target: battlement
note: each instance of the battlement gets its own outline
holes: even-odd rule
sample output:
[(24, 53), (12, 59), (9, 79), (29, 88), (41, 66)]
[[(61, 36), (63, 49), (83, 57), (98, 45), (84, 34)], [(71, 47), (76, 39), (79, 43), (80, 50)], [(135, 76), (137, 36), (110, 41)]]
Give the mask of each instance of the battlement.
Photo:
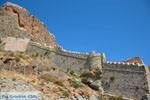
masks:
[(85, 57), (89, 56), (89, 53), (83, 53), (79, 52), (69, 51), (64, 49), (60, 46), (57, 46), (59, 50), (59, 52), (66, 53), (73, 55), (76, 55), (87, 56)]
[(104, 63), (103, 67), (104, 71), (105, 69), (108, 70), (118, 70), (123, 71), (136, 72), (145, 72), (144, 64), (138, 64), (140, 63), (134, 64), (136, 63), (130, 63), (120, 62), (106, 61), (108, 62)]
[(66, 56), (73, 57), (81, 59), (85, 59), (86, 60), (89, 54), (87, 53), (74, 52), (70, 51), (64, 50), (62, 47), (58, 46), (58, 50), (53, 49), (49, 46), (44, 46), (36, 42), (34, 42), (30, 41), (28, 45), (29, 48), (27, 49), (36, 48), (34, 50), (38, 52), (45, 52), (43, 51), (47, 52), (45, 51), (50, 51), (60, 55)]
[(145, 64), (135, 63), (123, 62), (110, 61), (106, 61), (107, 64), (115, 64), (122, 65), (126, 65), (130, 66), (130, 65), (134, 66), (138, 66), (139, 67), (144, 65)]
[[(141, 98), (145, 92), (149, 92), (150, 85), (149, 76), (149, 71), (147, 67), (147, 70), (144, 64), (134, 63), (124, 62), (110, 61), (106, 61), (103, 65), (102, 69), (103, 71), (102, 77), (105, 77), (101, 80), (103, 80), (103, 82), (110, 82), (110, 87), (104, 86), (104, 90), (107, 95), (107, 93), (110, 94), (124, 96), (128, 98), (134, 99), (137, 100), (141, 100)], [(111, 81), (110, 81), (113, 76), (114, 80), (111, 84)], [(138, 91), (137, 88), (137, 87), (139, 87)], [(136, 90), (136, 94), (135, 92)]]

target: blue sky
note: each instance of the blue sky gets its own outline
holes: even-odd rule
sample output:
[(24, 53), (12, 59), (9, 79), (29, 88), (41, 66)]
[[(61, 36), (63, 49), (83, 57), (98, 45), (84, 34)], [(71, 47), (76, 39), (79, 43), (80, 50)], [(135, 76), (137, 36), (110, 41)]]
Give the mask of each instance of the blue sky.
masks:
[(138, 56), (142, 58), (145, 64), (150, 65), (150, 0), (0, 0), (0, 5), (7, 1), (15, 3), (27, 9), (32, 14), (42, 20), (46, 25), (51, 33), (55, 35), (57, 43), (67, 50), (81, 52), (89, 52), (94, 50), (98, 53), (105, 52), (107, 60), (112, 61), (120, 61), (125, 60), (129, 58)]

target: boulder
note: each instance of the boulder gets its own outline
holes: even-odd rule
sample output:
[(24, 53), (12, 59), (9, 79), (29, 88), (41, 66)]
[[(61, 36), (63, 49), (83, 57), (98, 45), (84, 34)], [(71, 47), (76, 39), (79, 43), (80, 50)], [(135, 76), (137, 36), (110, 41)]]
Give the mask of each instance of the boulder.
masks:
[(90, 84), (90, 88), (91, 87), (94, 89), (98, 90), (100, 86), (101, 87), (102, 87), (102, 83), (101, 80), (98, 80), (94, 81), (94, 82)]

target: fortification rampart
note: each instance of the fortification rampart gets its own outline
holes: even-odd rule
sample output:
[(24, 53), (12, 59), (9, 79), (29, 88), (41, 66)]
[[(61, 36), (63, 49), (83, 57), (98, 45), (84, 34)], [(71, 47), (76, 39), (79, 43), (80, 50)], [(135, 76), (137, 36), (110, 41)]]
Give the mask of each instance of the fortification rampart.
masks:
[(70, 51), (64, 50), (62, 47), (58, 46), (57, 49), (52, 49), (49, 47), (43, 46), (40, 44), (33, 42), (29, 42), (28, 47), (26, 51), (26, 52), (30, 54), (35, 54), (36, 56), (36, 52), (37, 53), (45, 55), (43, 54), (48, 51), (50, 52), (49, 55), (51, 63), (53, 63), (55, 65), (59, 66), (64, 69), (66, 70), (69, 69), (74, 70), (78, 73), (83, 71), (81, 70), (90, 69), (88, 68), (93, 69), (99, 67), (97, 68), (101, 68), (103, 62), (105, 62), (105, 55), (100, 53), (96, 53), (92, 56), (89, 55), (89, 53), (72, 52)]
[[(25, 44), (28, 46), (26, 46), (24, 51), (21, 52), (25, 52), (31, 55), (36, 56), (44, 57), (44, 56), (48, 57), (52, 65), (55, 65), (67, 70), (67, 69), (71, 69), (76, 71), (78, 73), (80, 70), (82, 73), (82, 70), (87, 69), (89, 69), (89, 64), (88, 61), (89, 59), (91, 66), (90, 67), (93, 68), (97, 67), (97, 63), (100, 68), (103, 61), (104, 63), (105, 59), (105, 55), (104, 54), (96, 53), (91, 57), (89, 57), (89, 53), (72, 52), (70, 51), (65, 50), (61, 47), (57, 45), (56, 48), (51, 48), (51, 46), (42, 45), (42, 44), (36, 42), (30, 41), (29, 42)], [(8, 47), (7, 45), (10, 44), (8, 49), (10, 49), (6, 51), (14, 51), (15, 48), (15, 52), (16, 51), (21, 49), (16, 49), (16, 47), (19, 48), (25, 45), (22, 42), (18, 41), (16, 42), (19, 44), (23, 44), (21, 45), (15, 45), (15, 46), (12, 44), (13, 42), (15, 43), (16, 43), (15, 39), (16, 40), (20, 39), (18, 40), (26, 41), (22, 38), (23, 39), (12, 37), (8, 37), (10, 38), (1, 39), (1, 42), (5, 41), (6, 40), (10, 39), (12, 42), (12, 43), (9, 43), (10, 42), (1, 43), (1, 50), (2, 49), (4, 49), (6, 45)]]
[(136, 63), (138, 64), (132, 63), (127, 63), (121, 62), (117, 62), (109, 61), (111, 62), (107, 61), (108, 62), (104, 63), (104, 65), (103, 69), (110, 69), (119, 70), (119, 69), (123, 71), (124, 70), (131, 71), (135, 72), (136, 71), (140, 71), (138, 72), (144, 71), (145, 72), (144, 64), (142, 64)]
[(143, 94), (148, 93), (149, 93), (149, 83), (147, 79), (148, 79), (145, 68), (146, 67), (142, 64), (127, 63), (121, 62), (108, 62), (107, 60), (107, 62), (103, 64), (103, 69), (102, 80), (105, 93), (106, 94), (111, 94), (120, 96), (130, 98), (136, 100), (141, 100)]
[(86, 60), (89, 54), (87, 53), (73, 52), (65, 50), (59, 46), (57, 50), (55, 49), (51, 49), (50, 47), (44, 46), (38, 43), (34, 42), (29, 42), (27, 52), (28, 52), (32, 53), (30, 52), (34, 53), (38, 52), (39, 53), (43, 53), (47, 51), (53, 52), (57, 54), (71, 57), (75, 58), (84, 59)]
[(89, 53), (83, 53), (70, 51), (65, 50), (60, 46), (58, 46), (58, 49), (60, 49), (56, 52), (61, 52), (62, 54), (75, 56), (80, 56), (85, 57), (89, 56)]

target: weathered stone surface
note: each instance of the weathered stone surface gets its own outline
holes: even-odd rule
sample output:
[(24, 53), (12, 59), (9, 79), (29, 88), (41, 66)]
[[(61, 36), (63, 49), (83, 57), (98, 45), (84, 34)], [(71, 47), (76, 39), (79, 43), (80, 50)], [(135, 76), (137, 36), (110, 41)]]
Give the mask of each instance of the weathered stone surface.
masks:
[(0, 8), (0, 37), (4, 37), (3, 38), (10, 36), (11, 37), (23, 38), (27, 38), (31, 39), (31, 41), (37, 42), (43, 45), (51, 46), (51, 48), (53, 48), (57, 45), (55, 40), (54, 35), (53, 35), (49, 32), (48, 31), (47, 27), (44, 25), (42, 21), (37, 18), (33, 16), (27, 11), (23, 8), (17, 5), (7, 2), (1, 7)]
[(150, 100), (150, 95), (146, 94), (148, 95), (144, 95), (141, 100)]
[(100, 58), (102, 58), (101, 55), (102, 54), (96, 54), (95, 51), (93, 51), (89, 53), (88, 62), (89, 66), (91, 70), (102, 69), (102, 59)]
[(94, 95), (90, 95), (89, 98), (89, 100), (98, 100), (98, 98)]
[[(38, 100), (49, 100), (49, 98), (44, 94), (40, 91), (35, 88), (32, 84), (28, 83), (25, 82), (25, 81), (18, 79), (15, 80), (15, 81), (12, 79), (11, 78), (3, 79), (0, 77), (0, 87), (3, 87), (1, 88), (0, 89), (0, 91), (3, 92), (38, 92)], [(1, 100), (1, 95), (0, 98)]]
[(63, 85), (63, 82), (68, 78), (66, 74), (62, 72), (58, 71), (51, 71), (47, 73), (40, 76), (41, 78), (47, 80), (45, 81), (50, 81), (56, 83), (61, 83), (59, 84)]
[(73, 82), (78, 83), (80, 84), (81, 82), (81, 80), (74, 78), (70, 80)]
[(5, 51), (9, 51), (16, 52), (16, 51), (25, 52), (28, 45), (29, 39), (25, 38), (26, 39), (17, 39), (13, 37), (8, 37), (3, 41), (5, 45), (4, 48)]
[(91, 83), (90, 87), (91, 86), (93, 88), (98, 90), (100, 86), (101, 87), (102, 87), (102, 83), (101, 80), (96, 80), (95, 82)]

